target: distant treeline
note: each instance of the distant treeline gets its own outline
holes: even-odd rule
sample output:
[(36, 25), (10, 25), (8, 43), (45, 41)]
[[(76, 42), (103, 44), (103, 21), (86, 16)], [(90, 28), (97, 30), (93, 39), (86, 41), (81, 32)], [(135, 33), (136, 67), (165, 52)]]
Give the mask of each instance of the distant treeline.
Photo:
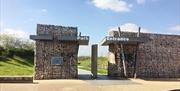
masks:
[(79, 55), (78, 60), (86, 60), (90, 59), (90, 56), (80, 56)]
[(0, 34), (0, 56), (11, 57), (16, 56), (14, 55), (24, 57), (26, 56), (33, 57), (34, 53), (34, 42), (31, 41), (27, 39), (21, 39), (12, 35), (6, 34)]
[[(79, 55), (78, 60), (88, 60), (92, 58), (89, 56), (80, 56)], [(97, 58), (99, 58), (99, 59), (103, 60), (107, 60), (107, 57), (101, 56)]]

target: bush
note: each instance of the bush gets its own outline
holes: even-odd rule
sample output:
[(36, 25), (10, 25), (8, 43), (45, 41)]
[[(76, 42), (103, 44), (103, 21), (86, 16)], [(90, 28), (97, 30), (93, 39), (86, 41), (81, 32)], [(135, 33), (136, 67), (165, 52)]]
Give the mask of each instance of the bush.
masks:
[(3, 54), (4, 48), (0, 46), (0, 56)]
[(34, 56), (34, 51), (32, 50), (24, 49), (16, 48), (14, 49), (9, 51), (9, 55), (11, 56), (11, 55), (15, 56), (14, 55), (22, 57), (25, 57), (32, 56), (30, 57)]
[(14, 53), (15, 54), (13, 50), (11, 50), (11, 49), (7, 51), (7, 55), (5, 56), (12, 57), (10, 58), (14, 57)]
[(25, 57), (33, 57), (34, 55), (34, 51), (33, 50), (23, 49), (17, 48), (14, 48), (10, 49), (6, 49), (1, 52), (1, 56), (11, 57), (11, 58), (15, 56), (16, 54), (16, 56)]
[(34, 56), (34, 51), (33, 50), (23, 49), (17, 49), (15, 50), (14, 51), (15, 55), (22, 57), (25, 56), (26, 57), (30, 56)]

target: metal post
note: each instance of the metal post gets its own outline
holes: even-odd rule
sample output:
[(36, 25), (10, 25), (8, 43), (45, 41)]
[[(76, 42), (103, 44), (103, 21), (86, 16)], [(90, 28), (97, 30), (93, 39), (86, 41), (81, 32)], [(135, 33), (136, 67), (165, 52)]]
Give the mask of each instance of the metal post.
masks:
[[(121, 44), (121, 49), (120, 47), (121, 52), (123, 65), (124, 74), (125, 78), (127, 76), (126, 71), (125, 58), (123, 47), (123, 44)], [(119, 35), (120, 38), (121, 36), (121, 31), (120, 27), (118, 27)]]
[(139, 27), (137, 35), (137, 37), (140, 37), (140, 33), (141, 27)]
[(122, 28), (118, 27), (119, 34), (119, 38), (121, 35), (121, 29)]
[(79, 36), (81, 36), (81, 32), (80, 31)]
[(92, 76), (94, 79), (97, 78), (97, 63), (98, 53), (97, 49), (98, 51), (98, 46), (99, 45), (96, 44), (92, 45), (92, 49), (91, 60), (91, 70)]
[(125, 78), (127, 76), (126, 71), (125, 58), (123, 47), (122, 43), (121, 46), (121, 52), (123, 65), (124, 73)]
[[(134, 73), (134, 77), (135, 79), (137, 75), (136, 72), (136, 65), (137, 59), (138, 47), (139, 43), (137, 43), (136, 46), (135, 54), (134, 63), (134, 70), (133, 75)], [(139, 27), (137, 35), (137, 37), (140, 37), (140, 33), (141, 27)]]
[(137, 56), (138, 47), (138, 43), (137, 43), (135, 52), (134, 65), (134, 70), (133, 75), (134, 73), (134, 78), (136, 78), (136, 68)]

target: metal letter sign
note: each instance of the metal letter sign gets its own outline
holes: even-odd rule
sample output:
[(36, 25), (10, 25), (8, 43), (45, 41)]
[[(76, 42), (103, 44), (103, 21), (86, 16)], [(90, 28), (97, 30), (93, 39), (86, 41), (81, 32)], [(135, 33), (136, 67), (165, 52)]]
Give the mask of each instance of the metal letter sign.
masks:
[(51, 65), (63, 65), (64, 61), (63, 63), (63, 57), (52, 57), (51, 61)]

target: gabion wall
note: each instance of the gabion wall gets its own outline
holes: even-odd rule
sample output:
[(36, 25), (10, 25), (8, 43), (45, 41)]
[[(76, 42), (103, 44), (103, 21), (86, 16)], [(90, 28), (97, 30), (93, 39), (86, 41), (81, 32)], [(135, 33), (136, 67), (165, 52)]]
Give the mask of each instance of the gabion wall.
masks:
[[(35, 63), (35, 79), (63, 79), (76, 78), (77, 76), (77, 61), (78, 49), (79, 47), (77, 42), (69, 41), (59, 41), (57, 37), (62, 35), (65, 36), (65, 35), (70, 36), (76, 36), (77, 38), (77, 28), (75, 27), (67, 27), (51, 25), (46, 25), (38, 24), (37, 27), (37, 35), (45, 34), (49, 34), (53, 36), (53, 40), (46, 41), (38, 40), (37, 39), (36, 44)], [(51, 60), (52, 62), (52, 57), (62, 57), (63, 59), (63, 64), (61, 65), (52, 65)]]
[[(157, 34), (145, 33), (141, 33), (140, 36), (145, 36), (150, 38), (150, 41), (147, 41), (144, 43), (139, 44), (137, 53), (136, 72), (137, 77), (144, 78), (163, 78), (180, 77), (180, 35), (173, 35)], [(120, 49), (120, 45), (116, 44), (112, 44), (110, 45), (109, 46), (109, 56), (108, 71), (108, 75), (111, 76), (122, 76), (123, 78), (123, 67), (121, 57)], [(133, 53), (135, 52), (136, 46), (137, 45), (126, 45), (128, 44), (124, 45), (125, 56), (126, 60), (125, 59), (127, 74), (128, 77), (133, 77), (134, 68), (133, 64), (134, 59), (132, 58), (134, 57)], [(127, 36), (136, 37), (137, 34), (135, 33), (127, 32), (123, 32), (122, 31), (121, 36)], [(111, 36), (118, 37), (118, 31), (111, 31), (109, 35)]]

